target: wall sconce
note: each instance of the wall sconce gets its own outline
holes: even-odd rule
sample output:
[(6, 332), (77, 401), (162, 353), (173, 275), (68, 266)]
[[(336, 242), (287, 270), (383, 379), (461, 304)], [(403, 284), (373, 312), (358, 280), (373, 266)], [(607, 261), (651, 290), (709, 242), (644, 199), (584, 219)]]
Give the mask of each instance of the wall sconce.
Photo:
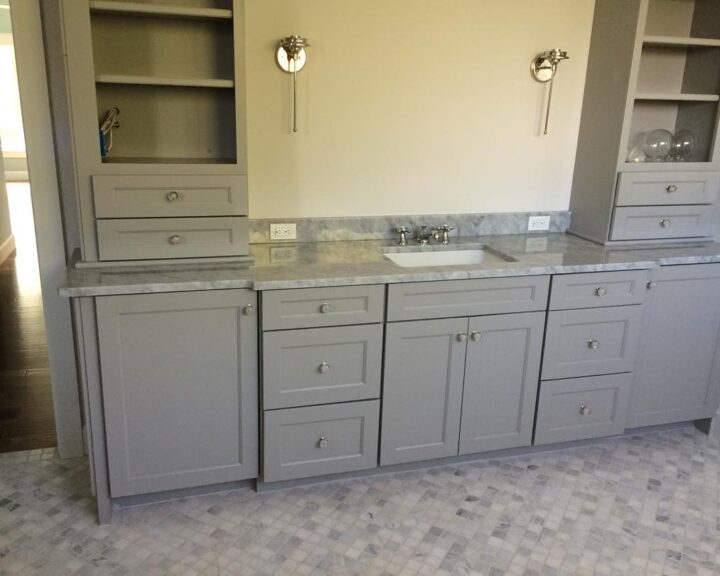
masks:
[(557, 70), (558, 65), (561, 61), (569, 59), (567, 52), (560, 49), (554, 49), (542, 53), (533, 59), (531, 66), (531, 71), (534, 78), (539, 82), (548, 84), (548, 92), (543, 135), (548, 135), (550, 112), (553, 90), (553, 83)]
[(276, 52), (276, 59), (277, 63), (282, 70), (293, 75), (293, 132), (297, 134), (297, 73), (303, 69), (307, 61), (307, 55), (305, 49), (309, 44), (307, 39), (296, 35), (281, 39)]

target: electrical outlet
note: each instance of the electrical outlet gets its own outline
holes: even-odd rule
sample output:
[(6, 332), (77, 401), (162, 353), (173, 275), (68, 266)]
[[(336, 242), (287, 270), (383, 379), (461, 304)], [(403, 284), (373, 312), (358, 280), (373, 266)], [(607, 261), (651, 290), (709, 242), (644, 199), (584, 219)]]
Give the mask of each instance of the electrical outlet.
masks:
[(528, 222), (528, 231), (548, 231), (550, 226), (550, 216), (530, 216)]
[(270, 240), (296, 240), (297, 236), (296, 223), (278, 223), (276, 224), (270, 224)]
[(283, 245), (285, 246), (274, 246), (270, 247), (270, 262), (273, 264), (280, 264), (293, 263), (297, 261), (297, 248), (294, 246)]

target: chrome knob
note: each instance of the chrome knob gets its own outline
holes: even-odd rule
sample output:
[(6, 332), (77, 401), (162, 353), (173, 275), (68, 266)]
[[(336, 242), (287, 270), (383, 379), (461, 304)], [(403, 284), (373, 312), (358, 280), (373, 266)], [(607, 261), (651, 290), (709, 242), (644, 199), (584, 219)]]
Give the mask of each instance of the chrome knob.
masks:
[(582, 405), (580, 407), (580, 414), (583, 416), (588, 416), (590, 415), (592, 411), (591, 410), (588, 406)]
[(676, 185), (672, 184), (671, 184), (666, 187), (666, 191), (669, 193), (673, 193), (677, 192), (678, 189)]
[(482, 333), (475, 331), (473, 331), (471, 335), (471, 340), (476, 342), (481, 340), (482, 336)]
[(592, 339), (588, 341), (588, 348), (594, 350), (598, 349), (599, 347), (599, 341), (594, 339)]
[(317, 443), (319, 449), (324, 449), (328, 447), (328, 439), (324, 436), (320, 436)]
[(172, 202), (177, 201), (179, 198), (179, 193), (175, 191), (170, 191), (166, 196), (167, 201)]
[(330, 372), (330, 367), (328, 363), (324, 362), (322, 362), (319, 366), (319, 372), (323, 374), (326, 374)]
[(331, 308), (329, 304), (327, 303), (322, 303), (319, 309), (321, 313), (326, 314), (330, 312)]
[(254, 315), (255, 313), (255, 306), (252, 304), (247, 304), (243, 309), (243, 314), (247, 316)]
[(607, 289), (603, 287), (597, 287), (595, 290), (595, 292), (596, 296), (601, 297), (605, 296), (607, 293)]
[(660, 220), (660, 226), (664, 228), (668, 228), (671, 227), (672, 223), (670, 219), (665, 218)]
[(465, 342), (467, 339), (467, 334), (465, 333), (461, 333), (457, 334), (457, 340), (460, 342)]
[(646, 289), (650, 290), (655, 288), (656, 286), (656, 282), (654, 281), (647, 281), (646, 284)]
[(181, 237), (178, 235), (172, 235), (168, 240), (171, 245), (175, 246), (180, 244), (181, 242)]

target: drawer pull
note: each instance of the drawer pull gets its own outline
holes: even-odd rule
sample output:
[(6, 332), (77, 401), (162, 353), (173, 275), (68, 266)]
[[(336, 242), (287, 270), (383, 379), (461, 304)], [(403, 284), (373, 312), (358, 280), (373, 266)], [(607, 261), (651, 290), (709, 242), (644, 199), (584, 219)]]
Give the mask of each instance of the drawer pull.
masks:
[(254, 315), (255, 313), (255, 308), (253, 304), (247, 304), (243, 309), (243, 314), (247, 316)]
[(603, 287), (597, 287), (595, 290), (595, 295), (599, 297), (602, 297), (606, 295), (607, 293), (607, 289)]
[(666, 187), (666, 191), (669, 193), (673, 193), (677, 192), (678, 189), (676, 185), (672, 184), (671, 184)]
[(174, 202), (178, 200), (179, 196), (178, 192), (174, 191), (170, 191), (166, 196), (167, 201), (170, 202)]
[(594, 350), (598, 349), (599, 347), (599, 341), (594, 339), (592, 339), (588, 341), (588, 348)]
[(326, 314), (330, 312), (332, 310), (331, 309), (330, 305), (326, 302), (324, 303), (322, 303), (319, 309), (322, 314)]
[(457, 334), (457, 340), (460, 342), (465, 342), (467, 339), (467, 334), (465, 333), (461, 333)]
[(169, 237), (168, 241), (171, 245), (176, 246), (180, 244), (181, 242), (181, 237), (178, 235), (174, 235), (170, 237)]
[(328, 439), (324, 436), (320, 436), (317, 443), (318, 448), (323, 449), (327, 448), (328, 446)]
[(482, 336), (482, 333), (475, 331), (473, 331), (471, 335), (471, 340), (476, 342), (481, 340)]
[(588, 406), (582, 405), (580, 407), (580, 414), (583, 416), (588, 416), (592, 413), (591, 409)]
[(656, 282), (654, 281), (647, 281), (646, 284), (646, 289), (650, 290), (655, 288), (656, 286)]
[(322, 362), (319, 366), (319, 372), (323, 374), (326, 374), (330, 372), (330, 367), (328, 363), (326, 362)]
[(672, 224), (672, 222), (670, 219), (664, 218), (660, 220), (660, 226), (663, 228), (670, 228)]

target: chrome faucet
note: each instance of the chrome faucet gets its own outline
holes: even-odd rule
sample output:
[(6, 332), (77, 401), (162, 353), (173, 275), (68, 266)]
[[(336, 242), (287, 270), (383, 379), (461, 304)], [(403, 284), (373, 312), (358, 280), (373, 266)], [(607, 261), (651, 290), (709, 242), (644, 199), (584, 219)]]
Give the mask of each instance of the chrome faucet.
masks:
[(430, 241), (434, 236), (434, 229), (429, 231), (427, 225), (423, 225), (416, 228), (415, 237), (416, 242), (423, 246), (428, 245)]
[(444, 245), (449, 244), (449, 231), (454, 230), (454, 226), (451, 226), (446, 224), (444, 225), (433, 229), (433, 236), (435, 240)]

